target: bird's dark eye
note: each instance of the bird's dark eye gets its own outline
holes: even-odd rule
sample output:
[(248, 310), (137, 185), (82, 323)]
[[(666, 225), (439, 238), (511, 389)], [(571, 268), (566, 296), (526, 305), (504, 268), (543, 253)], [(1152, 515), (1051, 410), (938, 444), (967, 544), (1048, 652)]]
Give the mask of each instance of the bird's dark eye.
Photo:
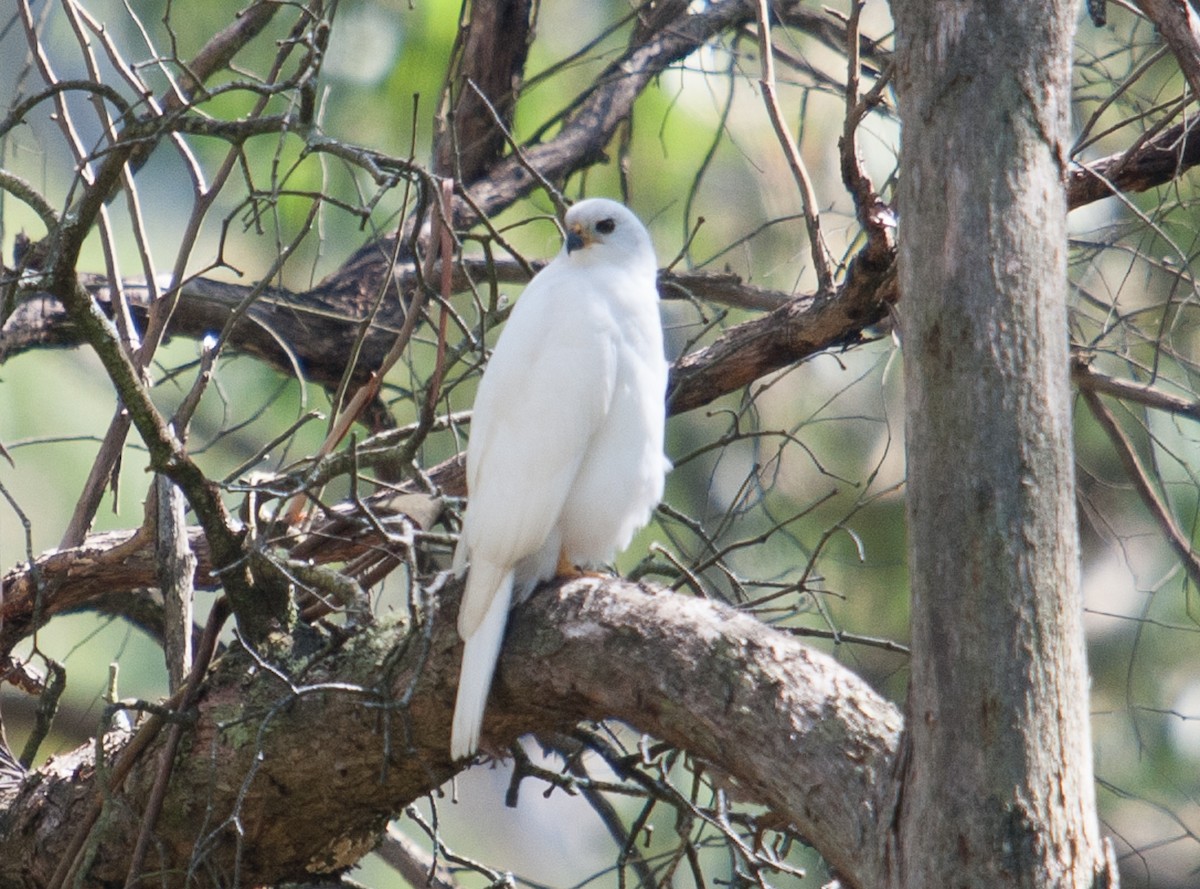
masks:
[(615, 221), (611, 218), (606, 218), (596, 222), (596, 229), (599, 233), (607, 235), (612, 233), (615, 229)]

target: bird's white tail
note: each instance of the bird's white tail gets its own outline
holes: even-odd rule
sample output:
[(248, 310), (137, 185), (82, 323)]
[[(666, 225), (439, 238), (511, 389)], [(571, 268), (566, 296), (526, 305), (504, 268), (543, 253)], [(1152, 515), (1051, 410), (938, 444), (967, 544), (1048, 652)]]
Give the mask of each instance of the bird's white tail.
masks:
[(485, 707), (502, 643), (512, 596), (513, 571), (480, 562), (472, 564), (469, 570), (458, 622), (459, 632), (465, 642), (452, 726), (451, 754), (454, 760), (471, 755), (478, 747)]

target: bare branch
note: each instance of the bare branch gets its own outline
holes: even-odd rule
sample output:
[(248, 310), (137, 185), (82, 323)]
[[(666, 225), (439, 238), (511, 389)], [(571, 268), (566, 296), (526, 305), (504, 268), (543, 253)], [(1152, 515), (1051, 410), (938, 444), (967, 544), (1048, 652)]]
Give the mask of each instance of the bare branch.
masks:
[[(614, 717), (679, 745), (728, 778), (740, 797), (764, 806), (816, 845), (851, 887), (871, 886), (882, 865), (877, 799), (891, 781), (900, 735), (901, 715), (846, 668), (749, 616), (705, 601), (592, 578), (545, 589), (514, 613), (494, 695), (498, 702), (485, 726), (485, 743), (501, 748), (521, 734), (569, 725), (580, 718)], [(336, 653), (307, 659), (301, 679), (284, 651), (231, 651), (199, 698), (188, 753), (179, 757), (155, 838), (162, 867), (180, 869), (201, 865), (228, 872), (236, 868), (247, 885), (306, 879), (350, 865), (375, 843), (380, 823), (451, 776), (447, 742), (459, 644), (453, 623), (458, 593), (448, 590), (429, 601), (429, 627), (364, 627), (336, 647)], [(63, 825), (77, 822), (99, 797), (91, 746), (50, 762), (25, 783), (6, 817), (11, 827), (0, 839), (0, 884), (20, 878), (43, 884), (65, 855)], [(112, 817), (89, 870), (79, 875), (85, 888), (124, 879), (144, 792), (155, 776), (164, 742), (160, 737), (132, 762), (116, 796), (134, 817)], [(129, 737), (108, 736), (108, 755), (125, 763)], [(39, 837), (15, 856), (8, 844)], [(428, 630), (428, 645), (404, 644)]]
[(873, 265), (865, 250), (851, 265), (845, 279), (833, 294), (798, 297), (767, 315), (727, 330), (712, 344), (681, 358), (673, 368), (668, 393), (669, 410), (676, 414), (706, 404), (725, 393), (735, 391), (769, 373), (791, 365), (824, 349), (853, 343), (865, 328), (884, 319), (898, 297), (893, 264)]
[[(475, 210), (459, 205), (455, 224), (464, 228), (474, 221), (476, 212), (491, 216), (533, 190), (537, 184), (524, 168), (526, 163), (538, 169), (547, 180), (557, 181), (600, 160), (617, 127), (629, 114), (634, 102), (649, 81), (675, 62), (684, 58), (718, 33), (753, 19), (753, 9), (741, 0), (722, 0), (681, 17), (671, 26), (652, 32), (645, 43), (633, 46), (606, 68), (591, 91), (584, 97), (553, 138), (538, 144), (526, 146), (523, 153), (524, 161), (511, 156), (496, 165), (486, 179), (469, 188)], [(799, 4), (796, 0), (784, 0), (776, 13), (782, 16)]]
[(458, 889), (459, 885), (447, 868), (426, 852), (414, 841), (390, 827), (377, 850), (377, 854), (411, 886), (432, 889)]
[(1136, 4), (1155, 25), (1170, 47), (1191, 89), (1193, 96), (1200, 96), (1200, 18), (1191, 3), (1172, 0), (1135, 0)]
[(761, 56), (762, 72), (759, 83), (766, 109), (777, 139), (784, 152), (800, 195), (814, 269), (818, 282), (818, 288), (821, 293), (829, 293), (833, 284), (833, 274), (828, 251), (820, 225), (815, 190), (799, 149), (783, 117), (777, 98), (774, 68), (774, 59), (769, 20), (770, 16), (768, 0), (758, 0), (757, 5), (759, 51)]
[(1200, 556), (1192, 549), (1190, 537), (1178, 525), (1167, 503), (1154, 487), (1151, 477), (1144, 468), (1133, 445), (1097, 392), (1083, 387), (1081, 393), (1093, 415), (1106, 433), (1135, 489), (1194, 584), (1200, 585)]
[(1104, 394), (1159, 410), (1200, 420), (1200, 400), (1184, 398), (1154, 386), (1123, 379), (1102, 373), (1091, 366), (1090, 362), (1077, 357), (1072, 363), (1072, 379), (1080, 388)]
[(1098, 200), (1112, 196), (1116, 192), (1141, 192), (1176, 180), (1200, 161), (1200, 129), (1191, 118), (1176, 125), (1146, 142), (1135, 145), (1132, 149), (1081, 165), (1073, 165), (1068, 173), (1067, 196), (1069, 209), (1075, 209)]
[(460, 26), (436, 123), (433, 167), (436, 174), (453, 178), (468, 184), (486, 174), (505, 148), (527, 55), (532, 25), (530, 0), (474, 0), (463, 8), (469, 19)]

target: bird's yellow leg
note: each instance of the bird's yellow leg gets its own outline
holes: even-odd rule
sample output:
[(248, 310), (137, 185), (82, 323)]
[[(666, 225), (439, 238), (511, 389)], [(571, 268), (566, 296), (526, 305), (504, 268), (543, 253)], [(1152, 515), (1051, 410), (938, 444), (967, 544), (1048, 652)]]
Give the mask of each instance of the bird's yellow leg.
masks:
[(574, 564), (568, 557), (564, 549), (560, 549), (558, 560), (555, 571), (555, 577), (560, 578), (572, 578), (587, 577), (604, 578), (610, 576), (602, 572), (585, 570)]
[(583, 573), (568, 557), (564, 549), (560, 549), (560, 553), (558, 559), (555, 571), (555, 576), (560, 577), (574, 577), (579, 576)]

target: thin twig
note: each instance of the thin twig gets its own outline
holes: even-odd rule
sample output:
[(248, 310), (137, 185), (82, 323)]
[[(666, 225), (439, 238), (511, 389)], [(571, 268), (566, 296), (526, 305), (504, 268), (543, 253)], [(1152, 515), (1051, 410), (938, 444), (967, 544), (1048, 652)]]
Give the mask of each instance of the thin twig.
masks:
[(758, 26), (762, 73), (759, 81), (765, 106), (779, 142), (785, 153), (789, 167), (798, 186), (819, 290), (824, 293), (831, 292), (833, 285), (832, 266), (822, 233), (814, 187), (797, 145), (783, 118), (776, 95), (774, 66), (769, 23), (769, 0), (758, 0)]
[[(153, 831), (164, 802), (178, 748), (183, 736), (184, 723), (173, 722), (160, 755), (159, 768), (148, 800), (132, 855), (125, 885), (129, 889), (141, 882), (143, 865)], [(195, 702), (209, 665), (215, 652), (219, 634), (228, 615), (227, 599), (221, 598), (215, 604), (206, 624), (195, 662), (191, 666), (186, 683), (179, 695), (178, 712), (185, 713)]]
[(472, 79), (468, 78), (467, 85), (480, 99), (491, 115), (496, 126), (503, 134), (519, 163), (543, 188), (554, 204), (559, 215), (565, 215), (568, 205), (562, 193), (541, 172), (538, 168), (529, 162), (520, 145), (515, 140), (500, 114), (489, 98)]
[(1123, 400), (1135, 402), (1144, 406), (1200, 420), (1200, 401), (1181, 397), (1149, 385), (1111, 376), (1096, 370), (1086, 361), (1075, 360), (1072, 365), (1072, 380), (1082, 389), (1107, 394)]
[(1172, 550), (1177, 554), (1193, 584), (1200, 586), (1200, 557), (1192, 550), (1190, 537), (1178, 525), (1167, 504), (1156, 489), (1136, 453), (1134, 446), (1098, 393), (1087, 388), (1081, 388), (1080, 392), (1096, 420), (1105, 431), (1130, 479), (1151, 515), (1159, 526)]
[(442, 182), (440, 212), (434, 215), (430, 252), (430, 267), (426, 277), (431, 278), (435, 259), (440, 258), (440, 292), (441, 300), (437, 333), (436, 355), (434, 367), (428, 387), (424, 409), (424, 425), (432, 424), (435, 414), (445, 370), (448, 316), (447, 305), (452, 294), (453, 272), (453, 258), (455, 250), (455, 240), (450, 221), (450, 209), (453, 203), (454, 180), (447, 179)]

